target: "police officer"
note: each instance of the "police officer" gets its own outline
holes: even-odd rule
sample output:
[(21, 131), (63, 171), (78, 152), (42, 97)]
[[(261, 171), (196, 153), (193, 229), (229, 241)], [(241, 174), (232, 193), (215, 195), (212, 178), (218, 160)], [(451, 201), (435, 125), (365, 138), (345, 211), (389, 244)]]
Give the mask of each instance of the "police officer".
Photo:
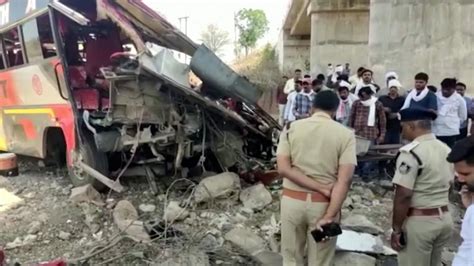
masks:
[(427, 110), (410, 108), (401, 111), (402, 136), (412, 142), (400, 149), (396, 164), (396, 171), (393, 181), (395, 188), (391, 243), (392, 247), (399, 252), (398, 258), (400, 266), (436, 266), (441, 265), (441, 255), (444, 245), (449, 241), (453, 224), (452, 219), (448, 211), (448, 197), (450, 182), (454, 177), (453, 165), (445, 160), (450, 152), (449, 147), (437, 139), (431, 132), (432, 121), (436, 118), (436, 114)]
[(313, 229), (320, 229), (323, 225), (339, 221), (339, 215), (342, 204), (346, 197), (356, 163), (356, 146), (354, 133), (342, 125), (332, 119), (339, 105), (339, 98), (333, 91), (320, 91), (313, 100), (313, 113), (311, 117), (293, 122), (287, 130), (282, 132), (277, 152), (277, 164), (279, 173), (284, 177), (281, 205), (282, 254), (284, 266), (299, 265), (305, 265), (304, 254), (306, 243), (308, 248), (308, 265), (326, 266), (333, 265), (336, 245), (336, 238), (323, 242), (316, 243), (310, 234)]

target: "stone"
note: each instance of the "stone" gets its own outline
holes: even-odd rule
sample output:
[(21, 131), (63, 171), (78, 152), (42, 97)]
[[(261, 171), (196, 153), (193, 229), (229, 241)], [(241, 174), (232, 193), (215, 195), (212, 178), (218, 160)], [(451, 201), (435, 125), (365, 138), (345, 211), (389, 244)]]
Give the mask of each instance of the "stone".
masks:
[(233, 217), (232, 215), (232, 220), (237, 223), (242, 223), (248, 220), (249, 219), (245, 216), (239, 213), (236, 213)]
[(206, 252), (212, 252), (219, 248), (222, 245), (216, 237), (211, 234), (208, 234), (200, 241), (199, 246), (200, 248)]
[(342, 208), (352, 208), (353, 202), (351, 197), (346, 197), (345, 201), (343, 203)]
[(387, 190), (393, 190), (393, 183), (391, 181), (387, 180), (380, 180), (379, 182), (379, 186)]
[(28, 232), (28, 234), (37, 234), (41, 229), (42, 223), (39, 221), (34, 221), (27, 227), (29, 227)]
[(442, 252), (442, 256), (441, 258), (443, 265), (447, 266), (451, 266), (454, 259), (455, 253), (453, 252), (447, 251), (449, 250), (445, 250)]
[(373, 223), (369, 220), (368, 220), (366, 216), (358, 214), (355, 214), (343, 219), (341, 223), (343, 228), (354, 231), (358, 232), (367, 233), (374, 235), (384, 234), (383, 233), (383, 229)]
[(163, 219), (167, 221), (167, 222), (171, 222), (183, 220), (189, 216), (189, 212), (185, 209), (179, 206), (179, 202), (175, 201), (171, 201), (168, 205), (164, 212), (164, 214)]
[(38, 236), (33, 234), (28, 234), (28, 235), (24, 237), (23, 242), (23, 244), (24, 246), (33, 244), (36, 240), (37, 240)]
[(283, 265), (283, 260), (282, 256), (278, 253), (266, 250), (264, 250), (252, 256), (254, 260), (265, 266), (279, 266)]
[(351, 199), (354, 204), (357, 203), (361, 203), (362, 201), (362, 197), (359, 195), (353, 195), (352, 194)]
[(138, 220), (138, 212), (130, 202), (125, 200), (121, 200), (116, 205), (113, 212), (113, 216), (114, 222), (121, 231), (125, 231), (132, 239), (138, 242), (142, 241), (144, 242), (148, 242), (151, 240), (149, 235), (146, 233), (145, 228), (143, 222)]
[(17, 208), (23, 205), (24, 204), (24, 200), (17, 196), (13, 193), (4, 188), (0, 188), (0, 213), (3, 213), (8, 210)]
[(198, 185), (195, 190), (194, 197), (194, 201), (197, 203), (205, 202), (213, 199), (227, 196), (240, 190), (240, 179), (238, 175), (234, 173), (230, 172), (225, 172), (217, 175), (204, 178)]
[(156, 206), (152, 204), (140, 204), (139, 206), (139, 210), (145, 213), (154, 212), (156, 210)]
[(244, 207), (255, 210), (262, 210), (266, 206), (272, 203), (272, 198), (271, 194), (265, 187), (262, 183), (253, 186), (245, 189), (241, 191), (240, 196), (240, 201), (243, 203)]
[(376, 264), (376, 260), (374, 257), (364, 254), (360, 253), (346, 252), (339, 252), (335, 254), (334, 266), (375, 266)]
[(365, 233), (360, 233), (348, 230), (343, 230), (343, 233), (337, 237), (337, 241), (336, 246), (337, 250), (344, 251), (364, 253), (378, 255), (383, 255), (390, 256), (395, 255), (398, 253), (391, 248), (384, 246), (384, 245), (381, 237)]
[(71, 194), (69, 200), (73, 202), (78, 203), (85, 202), (92, 203), (98, 206), (104, 206), (105, 204), (102, 199), (100, 193), (95, 190), (92, 185), (89, 184), (84, 186), (74, 188), (71, 190)]
[(7, 250), (11, 249), (15, 249), (15, 248), (23, 246), (23, 242), (21, 238), (20, 237), (16, 237), (15, 240), (6, 244), (5, 249)]
[(234, 228), (224, 236), (225, 240), (230, 242), (237, 247), (251, 255), (259, 254), (258, 253), (265, 250), (266, 245), (264, 240), (253, 232), (243, 228)]
[(70, 239), (71, 235), (72, 234), (67, 232), (61, 231), (60, 231), (58, 235), (58, 238), (62, 240), (65, 240), (66, 241)]

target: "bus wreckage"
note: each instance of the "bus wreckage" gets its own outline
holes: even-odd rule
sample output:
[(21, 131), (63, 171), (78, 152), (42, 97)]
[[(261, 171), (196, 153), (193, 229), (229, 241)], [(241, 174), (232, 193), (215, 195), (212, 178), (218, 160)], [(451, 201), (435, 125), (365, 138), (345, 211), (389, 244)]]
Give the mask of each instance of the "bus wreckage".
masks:
[[(247, 175), (264, 171), (272, 166), (271, 160), (274, 156), (275, 136), (279, 129), (277, 122), (257, 105), (260, 93), (249, 81), (235, 73), (203, 45), (196, 44), (155, 12), (138, 0), (90, 0), (76, 1), (18, 0), (15, 5), (7, 1), (0, 5), (0, 10), (10, 10), (10, 17), (21, 17), (16, 21), (3, 21), (4, 30), (15, 30), (17, 35), (28, 35), (23, 24), (29, 19), (36, 22), (39, 45), (43, 60), (35, 61), (29, 58), (35, 49), (23, 37), (13, 57), (5, 53), (3, 61), (6, 72), (13, 76), (21, 69), (39, 65), (39, 72), (24, 71), (23, 75), (32, 76), (32, 91), (37, 91), (40, 81), (42, 93), (32, 96), (44, 99), (36, 103), (20, 101), (7, 104), (0, 102), (4, 124), (0, 134), (5, 147), (0, 149), (50, 160), (65, 158), (73, 184), (77, 186), (91, 183), (98, 189), (110, 188), (116, 191), (123, 189), (119, 181), (121, 176), (146, 176), (152, 187), (156, 191), (155, 177), (177, 174), (186, 177), (186, 172), (231, 171)], [(33, 124), (39, 138), (31, 139), (23, 126), (25, 139), (20, 139), (18, 133), (22, 128), (16, 128), (20, 116)], [(42, 105), (52, 108), (46, 123), (41, 115), (36, 116), (34, 111), (19, 112), (13, 117), (6, 117), (11, 110), (34, 110)], [(190, 65), (181, 63), (174, 58), (177, 51), (191, 57)], [(190, 84), (190, 75), (196, 75), (202, 82), (196, 86)], [(21, 57), (23, 61), (20, 67), (11, 63)], [(45, 33), (46, 24), (50, 29), (50, 33)], [(18, 46), (15, 41), (10, 46)]]

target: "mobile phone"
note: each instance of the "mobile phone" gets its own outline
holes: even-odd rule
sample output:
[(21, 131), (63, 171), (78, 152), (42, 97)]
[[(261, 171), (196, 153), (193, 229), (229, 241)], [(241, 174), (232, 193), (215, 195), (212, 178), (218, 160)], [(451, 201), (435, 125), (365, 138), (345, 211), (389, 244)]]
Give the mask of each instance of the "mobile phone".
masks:
[(406, 238), (406, 232), (402, 232), (400, 236), (400, 245), (404, 247), (405, 247), (407, 243)]
[(311, 233), (313, 237), (316, 242), (320, 242), (327, 237), (333, 237), (342, 234), (342, 230), (339, 224), (337, 223), (331, 223), (322, 226), (323, 231), (321, 231), (317, 229), (313, 230)]

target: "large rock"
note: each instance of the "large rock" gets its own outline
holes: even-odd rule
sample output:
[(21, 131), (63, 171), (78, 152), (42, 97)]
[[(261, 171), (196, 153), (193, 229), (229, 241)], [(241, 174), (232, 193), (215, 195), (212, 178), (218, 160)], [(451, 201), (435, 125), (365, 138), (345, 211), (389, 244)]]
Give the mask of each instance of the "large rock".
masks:
[(240, 193), (240, 200), (246, 208), (249, 208), (255, 210), (261, 210), (272, 202), (272, 198), (271, 194), (265, 187), (262, 183), (253, 186), (245, 189)]
[(140, 204), (139, 206), (139, 210), (145, 213), (152, 212), (154, 212), (156, 210), (156, 206), (152, 204)]
[(378, 236), (374, 236), (370, 234), (356, 232), (347, 230), (343, 230), (342, 234), (338, 236), (336, 246), (338, 250), (342, 251), (357, 252), (378, 255), (385, 255), (390, 256), (395, 255), (398, 253), (392, 249), (388, 247), (384, 246), (382, 239)]
[(123, 231), (127, 234), (133, 239), (138, 242), (140, 241), (149, 242), (151, 237), (146, 233), (143, 222), (138, 220), (138, 212), (130, 202), (125, 200), (123, 200), (118, 202), (114, 209), (113, 214), (113, 218), (115, 223), (119, 229), (119, 230)]
[(13, 209), (18, 207), (24, 204), (24, 200), (17, 196), (13, 193), (3, 188), (0, 188), (0, 213), (2, 213), (10, 209)]
[(171, 201), (168, 205), (164, 212), (164, 214), (163, 219), (167, 221), (167, 222), (171, 222), (183, 220), (189, 216), (189, 212), (185, 209), (179, 206), (179, 202), (175, 201)]
[(258, 253), (254, 255), (253, 256), (254, 260), (255, 260), (264, 266), (279, 266), (283, 265), (283, 260), (282, 256), (278, 253), (266, 250), (263, 251)]
[(343, 228), (354, 231), (358, 232), (367, 233), (375, 235), (383, 234), (383, 229), (378, 226), (374, 224), (363, 215), (357, 214), (353, 214), (348, 217), (344, 219), (343, 219), (341, 223)]
[(84, 186), (74, 188), (71, 190), (70, 201), (77, 203), (85, 202), (89, 202), (95, 204), (99, 206), (104, 206), (105, 204), (102, 199), (100, 193), (92, 187), (93, 186), (89, 184)]
[(240, 190), (240, 179), (238, 175), (234, 173), (230, 172), (226, 172), (217, 175), (204, 178), (197, 186), (194, 195), (194, 199), (196, 203), (204, 202), (213, 199), (217, 198), (224, 197), (232, 193)]
[(364, 254), (360, 253), (346, 252), (337, 252), (335, 256), (334, 266), (375, 266), (376, 264), (376, 260), (374, 257)]
[(253, 256), (265, 250), (266, 248), (265, 241), (253, 232), (246, 229), (240, 228), (235, 228), (229, 232), (224, 236), (225, 240), (230, 242), (237, 247), (241, 249), (247, 253)]

